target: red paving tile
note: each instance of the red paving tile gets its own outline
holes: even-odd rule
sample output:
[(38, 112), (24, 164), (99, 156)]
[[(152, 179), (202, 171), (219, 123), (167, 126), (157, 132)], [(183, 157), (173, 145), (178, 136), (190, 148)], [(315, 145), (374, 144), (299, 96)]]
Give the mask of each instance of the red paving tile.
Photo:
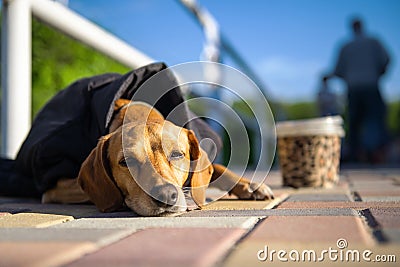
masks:
[(379, 226), (380, 226), (384, 228), (395, 228), (400, 229), (400, 208), (399, 206), (397, 207), (387, 207), (373, 208), (369, 209), (374, 218), (379, 224)]
[(77, 258), (89, 252), (94, 250), (94, 244), (87, 242), (9, 242), (0, 242), (0, 267), (37, 267), (56, 266), (60, 266)]
[(394, 207), (392, 208), (400, 207), (400, 202), (358, 202), (360, 201), (354, 202), (335, 201), (329, 202), (321, 202), (305, 201), (303, 202), (284, 202), (279, 205), (276, 209), (315, 209), (338, 208), (347, 208), (360, 209), (375, 208)]
[(122, 240), (82, 258), (77, 261), (70, 264), (69, 267), (88, 266), (100, 267), (101, 266), (202, 266), (213, 266), (247, 231), (243, 229), (206, 229), (202, 228), (180, 229), (153, 228), (144, 230), (134, 234)]
[(349, 243), (366, 244), (373, 244), (373, 241), (370, 235), (366, 230), (362, 221), (359, 217), (343, 216), (271, 216), (264, 220), (246, 239), (251, 241), (272, 242), (325, 242), (334, 243), (340, 238), (345, 238)]
[(6, 212), (0, 212), (0, 216), (4, 216), (11, 215), (10, 213)]
[(387, 197), (392, 196), (400, 196), (400, 186), (399, 189), (385, 189), (387, 190), (381, 189), (363, 190), (356, 190), (356, 191), (361, 197), (368, 197), (383, 196)]

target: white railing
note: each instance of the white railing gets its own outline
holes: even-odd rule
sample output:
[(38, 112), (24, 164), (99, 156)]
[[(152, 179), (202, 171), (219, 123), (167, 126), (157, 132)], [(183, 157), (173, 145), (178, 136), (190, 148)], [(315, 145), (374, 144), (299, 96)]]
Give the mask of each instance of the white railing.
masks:
[(154, 60), (98, 26), (59, 3), (48, 0), (3, 0), (2, 13), (2, 31), (1, 46), (2, 82), (1, 125), (2, 132), (1, 147), (1, 156), (14, 159), (31, 126), (31, 16), (33, 15), (48, 24), (66, 34), (86, 44), (131, 68), (137, 68), (155, 61)]

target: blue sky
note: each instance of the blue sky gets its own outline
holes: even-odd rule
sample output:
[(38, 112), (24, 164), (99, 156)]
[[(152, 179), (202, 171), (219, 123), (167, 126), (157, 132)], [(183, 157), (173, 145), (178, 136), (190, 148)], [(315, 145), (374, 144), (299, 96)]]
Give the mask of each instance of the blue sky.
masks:
[[(208, 9), (219, 22), (221, 30), (262, 79), (270, 95), (276, 99), (285, 101), (312, 100), (318, 88), (321, 75), (333, 68), (338, 48), (345, 41), (350, 38), (349, 21), (354, 14), (364, 19), (367, 32), (381, 40), (391, 55), (392, 61), (388, 72), (382, 80), (383, 95), (388, 99), (400, 99), (400, 1), (396, 0), (228, 0), (199, 0), (200, 4)], [(69, 0), (69, 7), (108, 30), (153, 58), (171, 65), (200, 59), (204, 39), (202, 31), (187, 11), (175, 0), (119, 0), (115, 1), (103, 0)], [(343, 92), (344, 85), (338, 80), (333, 80), (331, 86), (339, 93)], [(225, 63), (235, 66), (229, 59), (224, 59)]]

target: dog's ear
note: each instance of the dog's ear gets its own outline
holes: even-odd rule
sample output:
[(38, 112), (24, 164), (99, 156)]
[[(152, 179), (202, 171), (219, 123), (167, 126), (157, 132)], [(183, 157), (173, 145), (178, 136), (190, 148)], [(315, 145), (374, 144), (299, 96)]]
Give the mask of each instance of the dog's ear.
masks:
[(188, 131), (188, 138), (190, 146), (191, 166), (192, 177), (191, 180), (191, 191), (192, 197), (196, 204), (200, 207), (205, 206), (206, 196), (206, 190), (210, 182), (212, 175), (213, 171), (213, 167), (211, 163), (208, 158), (208, 156), (205, 151), (201, 149), (198, 141), (193, 132), (194, 131)]
[(110, 134), (100, 139), (97, 145), (83, 163), (78, 176), (78, 182), (81, 187), (101, 212), (109, 212), (114, 211), (122, 207), (124, 199), (119, 189), (118, 189), (109, 172), (109, 163), (107, 157), (107, 149), (109, 137), (113, 134)]
[(191, 162), (199, 159), (200, 157), (200, 146), (198, 141), (193, 131), (188, 129), (187, 134), (189, 146), (189, 150)]

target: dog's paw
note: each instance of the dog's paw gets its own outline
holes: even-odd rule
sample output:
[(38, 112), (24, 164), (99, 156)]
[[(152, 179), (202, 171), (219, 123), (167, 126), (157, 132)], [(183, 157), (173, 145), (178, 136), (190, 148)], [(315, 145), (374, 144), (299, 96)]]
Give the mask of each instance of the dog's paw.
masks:
[(230, 193), (235, 195), (240, 199), (244, 199), (242, 200), (248, 199), (257, 200), (274, 199), (274, 196), (272, 191), (269, 186), (266, 185), (262, 183), (251, 183), (250, 181), (242, 179), (242, 180), (238, 182), (230, 192)]
[(261, 183), (263, 184), (255, 183), (251, 183), (250, 186), (253, 192), (253, 198), (258, 200), (259, 199), (263, 200), (266, 199), (274, 199), (274, 195), (272, 190), (271, 189), (268, 185)]

